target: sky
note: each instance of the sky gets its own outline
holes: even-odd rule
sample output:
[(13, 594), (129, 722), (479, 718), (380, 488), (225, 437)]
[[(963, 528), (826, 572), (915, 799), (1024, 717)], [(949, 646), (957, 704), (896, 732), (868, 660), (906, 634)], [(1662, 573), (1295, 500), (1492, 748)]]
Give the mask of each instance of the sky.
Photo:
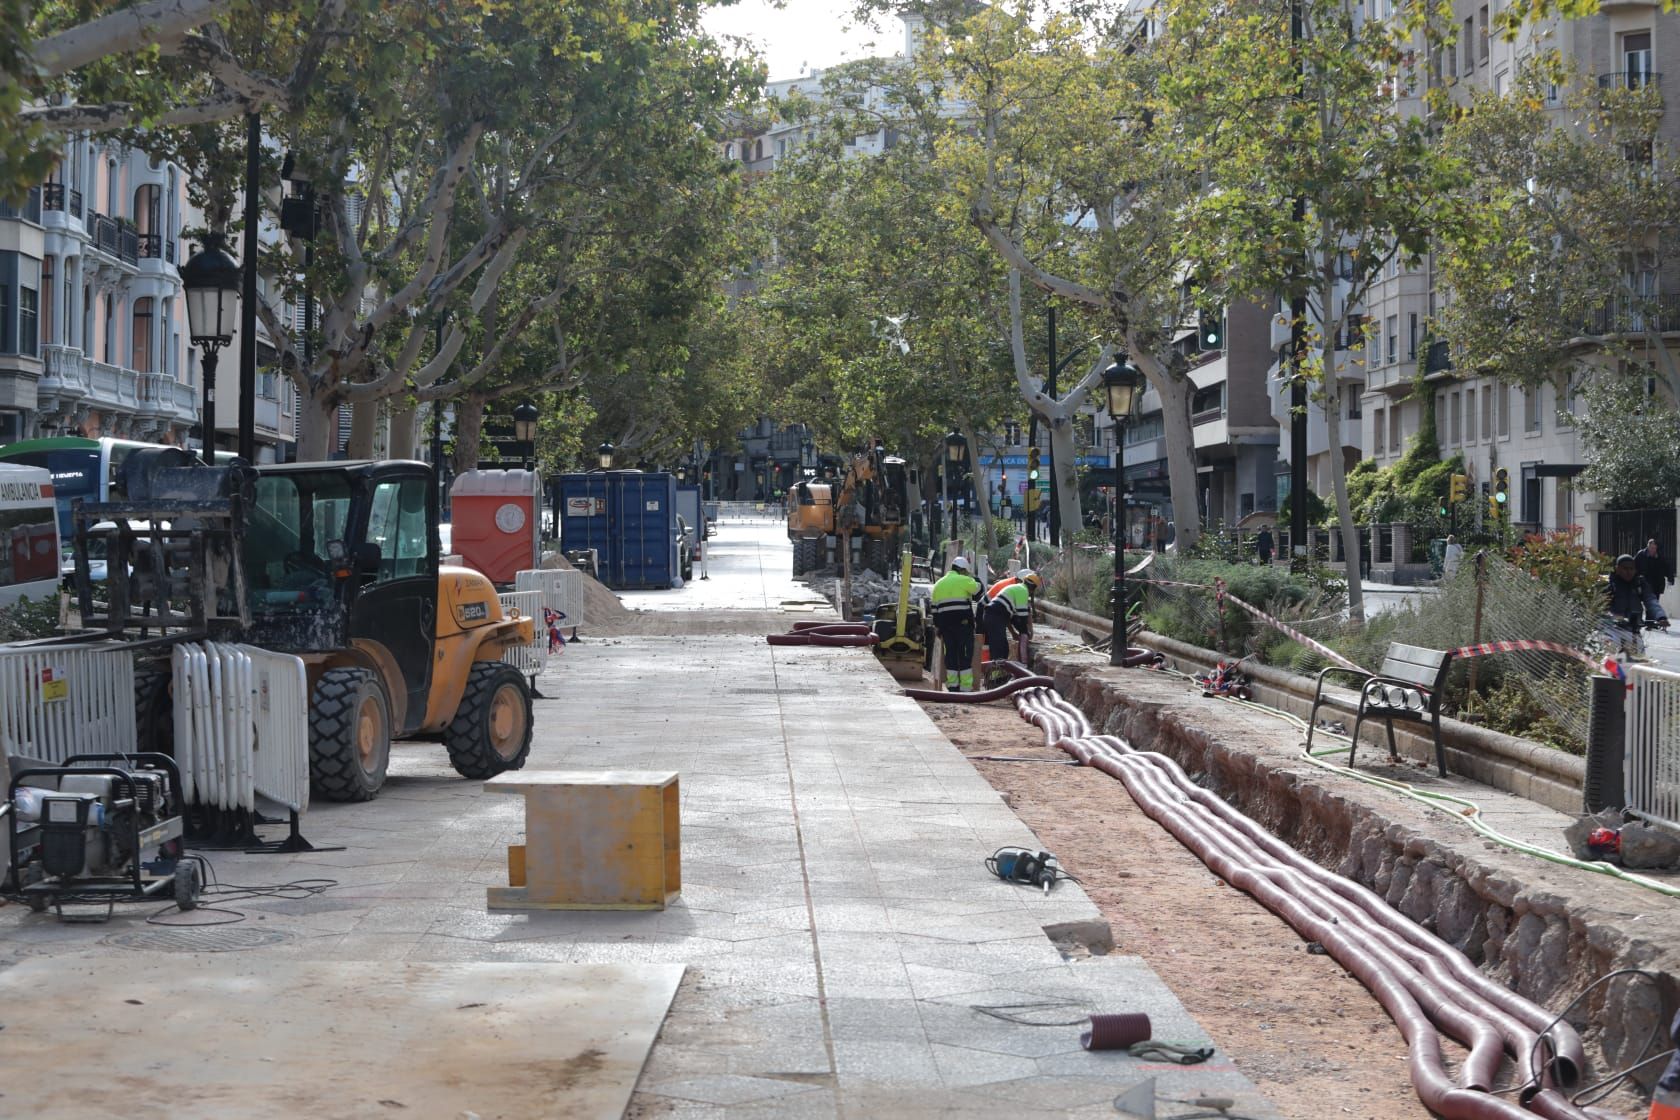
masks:
[(897, 54), (902, 45), (902, 28), (894, 17), (883, 18), (877, 28), (859, 27), (851, 21), (852, 0), (787, 0), (780, 9), (768, 0), (741, 0), (730, 6), (711, 9), (703, 18), (704, 26), (716, 36), (740, 36), (750, 40), (767, 62), (770, 80), (798, 77), (808, 69), (823, 69), (855, 58)]

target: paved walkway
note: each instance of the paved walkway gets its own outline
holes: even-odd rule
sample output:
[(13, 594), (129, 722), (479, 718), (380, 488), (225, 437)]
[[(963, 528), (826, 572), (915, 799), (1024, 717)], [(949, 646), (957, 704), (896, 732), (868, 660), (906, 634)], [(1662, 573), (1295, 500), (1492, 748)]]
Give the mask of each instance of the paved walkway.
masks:
[[(994, 791), (864, 651), (769, 647), (757, 632), (597, 638), (568, 648), (545, 677), (530, 768), (674, 769), (682, 775), (683, 885), (680, 902), (663, 913), (487, 913), (483, 890), (505, 880), (505, 846), (522, 838), (521, 804), (454, 776), (437, 745), (399, 747), (385, 793), (366, 806), (317, 805), (305, 818), (309, 838), (347, 850), (290, 856), (212, 855), (221, 879), (250, 885), (326, 876), (339, 884), (315, 899), (239, 902), (245, 921), (219, 930), (261, 934), (249, 953), (335, 961), (670, 962), (689, 968), (639, 1083), (630, 1115), (701, 1117), (1115, 1116), (1113, 1097), (1152, 1075), (1163, 1098), (1237, 1097), (1239, 1113), (1262, 1120), (1276, 1115), (1223, 1056), (1189, 1069), (1080, 1049), (1078, 1025), (1028, 1026), (985, 1015), (976, 1006), (1054, 1004), (1017, 1013), (1046, 1020), (1079, 1020), (1085, 1012), (1147, 1011), (1158, 1038), (1195, 1042), (1206, 1037), (1139, 958), (1061, 951), (1044, 927), (1101, 922), (1095, 906), (1070, 882), (1048, 896), (991, 878), (981, 861), (999, 846), (1037, 844)], [(776, 526), (725, 526), (712, 556), (711, 580), (660, 596), (777, 603), (793, 590), (768, 578), (787, 570), (787, 545)], [(93, 948), (123, 961), (122, 938), (151, 934), (138, 911), (103, 927), (70, 926), (0, 907), (0, 962)]]

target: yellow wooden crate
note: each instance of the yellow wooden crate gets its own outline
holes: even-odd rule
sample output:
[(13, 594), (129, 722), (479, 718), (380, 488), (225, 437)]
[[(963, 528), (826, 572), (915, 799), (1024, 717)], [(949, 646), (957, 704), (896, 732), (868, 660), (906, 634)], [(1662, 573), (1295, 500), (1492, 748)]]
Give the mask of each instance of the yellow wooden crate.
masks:
[(601, 771), (506, 772), (484, 783), (487, 792), (521, 794), (526, 803), (526, 843), (509, 847), (509, 887), (488, 887), (487, 906), (492, 909), (664, 909), (680, 892), (680, 823), (678, 775), (674, 772)]

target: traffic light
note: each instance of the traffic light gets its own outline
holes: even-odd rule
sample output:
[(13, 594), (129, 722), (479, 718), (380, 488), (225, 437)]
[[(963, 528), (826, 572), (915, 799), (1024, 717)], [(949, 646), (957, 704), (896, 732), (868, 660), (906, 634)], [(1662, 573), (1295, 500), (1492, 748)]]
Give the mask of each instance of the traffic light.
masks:
[(1494, 472), (1494, 486), (1492, 496), (1493, 507), (1496, 513), (1508, 513), (1509, 493), (1510, 482), (1508, 468), (1499, 467)]
[(1040, 476), (1040, 450), (1035, 446), (1029, 448), (1027, 454), (1027, 477), (1029, 491), (1035, 488)]
[(1223, 310), (1210, 312), (1206, 311), (1198, 312), (1198, 342), (1201, 350), (1222, 350), (1224, 346), (1225, 323)]
[(1448, 504), (1455, 505), (1465, 500), (1468, 496), (1469, 478), (1464, 474), (1454, 474), (1450, 476)]

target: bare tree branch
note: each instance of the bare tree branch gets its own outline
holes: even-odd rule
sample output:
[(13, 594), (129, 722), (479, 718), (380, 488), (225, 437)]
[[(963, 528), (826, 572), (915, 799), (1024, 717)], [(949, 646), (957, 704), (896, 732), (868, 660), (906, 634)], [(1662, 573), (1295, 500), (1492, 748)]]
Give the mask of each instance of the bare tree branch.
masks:
[(233, 0), (152, 0), (120, 9), (39, 40), (35, 43), (30, 59), (37, 79), (54, 79), (110, 55), (132, 53), (157, 44), (172, 43), (185, 33), (219, 17), (233, 6)]

